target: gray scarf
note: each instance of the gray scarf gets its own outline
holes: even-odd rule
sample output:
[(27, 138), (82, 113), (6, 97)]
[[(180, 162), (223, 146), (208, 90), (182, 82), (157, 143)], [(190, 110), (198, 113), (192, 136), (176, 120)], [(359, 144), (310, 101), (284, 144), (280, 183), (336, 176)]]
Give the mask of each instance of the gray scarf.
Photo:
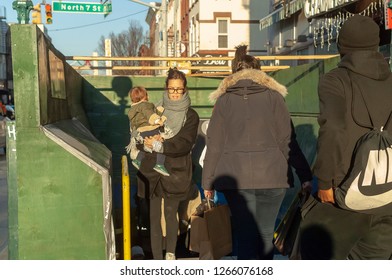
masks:
[(186, 115), (187, 111), (191, 104), (191, 101), (188, 92), (185, 92), (180, 100), (173, 100), (169, 99), (167, 91), (165, 91), (163, 95), (163, 100), (160, 102), (164, 109), (163, 115), (167, 117), (165, 128), (165, 132), (162, 136), (166, 139), (171, 138), (177, 134), (184, 125), (186, 120)]

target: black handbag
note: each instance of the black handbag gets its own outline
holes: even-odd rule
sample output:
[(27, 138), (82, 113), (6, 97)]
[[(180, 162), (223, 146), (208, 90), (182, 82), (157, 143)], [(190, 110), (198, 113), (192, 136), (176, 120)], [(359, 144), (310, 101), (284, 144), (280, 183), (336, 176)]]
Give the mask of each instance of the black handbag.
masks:
[(274, 233), (274, 246), (283, 256), (287, 256), (291, 259), (300, 259), (299, 240), (299, 231), (301, 219), (301, 208), (309, 196), (309, 194), (301, 190), (295, 197), (285, 215), (278, 226)]

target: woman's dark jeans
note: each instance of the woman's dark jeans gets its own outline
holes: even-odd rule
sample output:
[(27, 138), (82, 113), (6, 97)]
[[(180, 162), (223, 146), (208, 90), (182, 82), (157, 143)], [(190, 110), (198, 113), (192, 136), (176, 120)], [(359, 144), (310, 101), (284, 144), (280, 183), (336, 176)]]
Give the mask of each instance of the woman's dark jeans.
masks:
[(230, 208), (232, 216), (233, 238), (233, 252), (237, 254), (237, 258), (241, 260), (262, 259), (273, 259), (273, 253), (274, 249), (273, 242), (273, 237), (276, 219), (281, 205), (286, 193), (286, 189), (256, 189), (224, 190), (223, 192)]

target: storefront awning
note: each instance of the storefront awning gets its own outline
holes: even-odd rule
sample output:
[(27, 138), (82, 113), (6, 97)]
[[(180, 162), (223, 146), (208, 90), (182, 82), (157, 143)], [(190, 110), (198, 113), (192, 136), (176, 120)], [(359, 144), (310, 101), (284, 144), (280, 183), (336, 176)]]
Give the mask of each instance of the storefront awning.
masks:
[(304, 12), (305, 16), (309, 21), (314, 18), (319, 18), (324, 17), (329, 14), (333, 14), (343, 9), (344, 7), (360, 1), (364, 3), (364, 7), (368, 5), (372, 2), (376, 2), (381, 0), (328, 0), (324, 1), (312, 0), (306, 0), (304, 6)]
[(304, 7), (304, 2), (306, 1), (300, 0), (292, 0), (291, 2), (287, 4), (283, 4), (280, 8), (274, 11), (267, 16), (259, 20), (260, 30), (264, 29), (283, 19), (288, 18), (293, 14), (300, 10)]

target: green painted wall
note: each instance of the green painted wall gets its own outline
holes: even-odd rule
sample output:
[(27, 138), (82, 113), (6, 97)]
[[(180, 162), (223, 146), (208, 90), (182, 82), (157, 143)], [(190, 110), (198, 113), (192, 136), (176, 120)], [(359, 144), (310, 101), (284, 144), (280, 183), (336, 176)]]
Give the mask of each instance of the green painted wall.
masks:
[(317, 118), (319, 110), (317, 88), (319, 79), (322, 74), (329, 70), (329, 65), (336, 64), (336, 59), (332, 59), (331, 61), (319, 61), (311, 64), (307, 64), (276, 72), (271, 74), (274, 78), (287, 87), (288, 91), (286, 102), (292, 117), (296, 129), (297, 139), (304, 153), (311, 164), (313, 163), (316, 152), (316, 140), (318, 133), (318, 129)]
[[(11, 30), (12, 60), (15, 101), (16, 120), (10, 129), (15, 131), (8, 139), (7, 152), (9, 200), (9, 259), (109, 259), (108, 242), (111, 242), (111, 238), (104, 229), (104, 204), (105, 200), (103, 186), (108, 179), (85, 162), (90, 160), (91, 165), (98, 163), (105, 169), (111, 169), (111, 153), (104, 145), (77, 131), (67, 132), (66, 127), (72, 127), (72, 123), (81, 123), (88, 127), (88, 121), (82, 106), (82, 77), (67, 64), (62, 56), (35, 25), (12, 25)], [(47, 125), (56, 125), (56, 132), (71, 138), (70, 143), (82, 143), (78, 148), (80, 152), (71, 154), (72, 144), (59, 144), (46, 136)], [(82, 162), (75, 154), (85, 158)]]
[[(325, 73), (336, 67), (340, 57), (336, 57), (328, 60), (319, 61), (271, 73), (273, 77), (288, 88), (288, 95), (286, 101), (288, 107), (294, 124), (298, 143), (312, 168), (316, 156), (317, 140), (319, 127), (317, 120), (319, 109), (318, 93), (317, 90), (320, 77)], [(279, 214), (278, 219), (283, 217), (287, 210), (294, 196), (299, 189), (300, 183), (296, 177), (296, 187), (288, 190)]]

